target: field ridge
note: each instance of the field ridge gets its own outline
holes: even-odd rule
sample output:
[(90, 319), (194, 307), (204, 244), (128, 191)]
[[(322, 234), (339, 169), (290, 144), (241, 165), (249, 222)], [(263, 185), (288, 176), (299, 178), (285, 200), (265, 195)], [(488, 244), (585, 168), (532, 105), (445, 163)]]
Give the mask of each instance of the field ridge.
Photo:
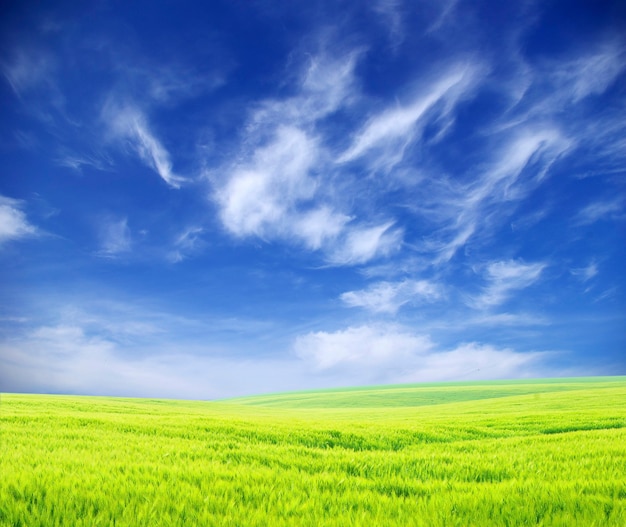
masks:
[(508, 381), (478, 381), (381, 385), (282, 392), (224, 399), (219, 402), (245, 405), (291, 408), (394, 407), (414, 406), (414, 407), (524, 395), (539, 395), (552, 392), (582, 390), (593, 386), (600, 389), (623, 385), (626, 381), (626, 376), (588, 377), (533, 379), (519, 379)]

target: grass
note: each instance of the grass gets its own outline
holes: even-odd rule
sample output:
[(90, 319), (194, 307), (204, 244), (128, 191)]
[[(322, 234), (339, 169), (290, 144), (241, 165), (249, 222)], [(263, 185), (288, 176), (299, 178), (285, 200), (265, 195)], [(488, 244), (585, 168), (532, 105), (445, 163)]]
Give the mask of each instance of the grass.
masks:
[(0, 399), (0, 526), (100, 525), (339, 526), (353, 525), (478, 526), (551, 525), (626, 526), (626, 378), (620, 377), (392, 386), (282, 394), (211, 402), (3, 394)]
[[(283, 393), (232, 399), (232, 401), (240, 404), (289, 408), (336, 408), (409, 407), (497, 398), (503, 397), (585, 389), (598, 383), (598, 377), (583, 378), (533, 379), (534, 380), (428, 383), (401, 385), (385, 385), (379, 386), (307, 391), (292, 393)], [(602, 387), (607, 387), (614, 383), (623, 385), (625, 378), (615, 377), (604, 379)]]

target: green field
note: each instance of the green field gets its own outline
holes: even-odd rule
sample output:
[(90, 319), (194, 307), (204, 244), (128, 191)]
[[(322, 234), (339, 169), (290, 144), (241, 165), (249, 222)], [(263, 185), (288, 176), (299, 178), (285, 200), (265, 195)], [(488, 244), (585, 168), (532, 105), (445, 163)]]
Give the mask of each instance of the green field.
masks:
[(170, 525), (263, 526), (300, 525), (504, 526), (525, 525), (626, 526), (626, 377), (408, 385), (290, 393), (211, 402), (4, 394), (0, 395), (0, 526), (163, 526)]

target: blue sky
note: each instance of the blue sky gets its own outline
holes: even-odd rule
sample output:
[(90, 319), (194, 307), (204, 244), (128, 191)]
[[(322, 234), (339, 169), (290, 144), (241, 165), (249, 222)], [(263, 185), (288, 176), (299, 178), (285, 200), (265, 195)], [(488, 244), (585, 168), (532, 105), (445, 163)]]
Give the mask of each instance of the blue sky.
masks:
[(625, 243), (626, 194), (626, 8), (618, 1), (547, 1), (381, 0), (369, 2), (25, 2), (2, 8), (0, 67), (0, 277), (0, 390), (11, 391), (203, 398), (321, 387), (387, 383), (581, 375), (626, 374)]

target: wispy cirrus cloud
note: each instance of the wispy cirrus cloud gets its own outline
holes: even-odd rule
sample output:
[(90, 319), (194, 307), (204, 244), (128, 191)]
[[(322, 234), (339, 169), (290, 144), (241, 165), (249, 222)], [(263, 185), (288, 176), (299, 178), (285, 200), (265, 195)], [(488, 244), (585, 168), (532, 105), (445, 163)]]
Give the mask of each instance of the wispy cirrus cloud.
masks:
[(342, 265), (354, 265), (363, 264), (380, 256), (388, 256), (396, 252), (401, 247), (403, 232), (400, 228), (394, 228), (394, 222), (388, 222), (380, 225), (370, 226), (351, 226), (336, 243), (331, 246), (328, 258), (331, 263)]
[[(352, 143), (338, 158), (341, 162), (367, 159), (368, 168), (390, 170), (394, 176), (413, 173), (407, 180), (408, 188), (417, 189), (419, 199), (405, 205), (422, 221), (428, 222), (433, 228), (417, 242), (409, 244), (433, 265), (442, 266), (478, 238), (486, 245), (506, 219), (514, 218), (516, 207), (545, 182), (560, 161), (588, 148), (601, 153), (613, 166), (620, 167), (620, 147), (623, 143), (624, 124), (615, 122), (611, 115), (601, 116), (591, 123), (582, 107), (587, 98), (603, 93), (610, 88), (624, 71), (623, 47), (612, 41), (593, 48), (590, 52), (553, 63), (543, 69), (525, 61), (519, 49), (511, 80), (499, 79), (495, 87), (488, 67), (453, 68), (449, 76), (443, 76), (411, 104), (384, 110), (373, 117), (355, 134)], [(525, 85), (521, 93), (510, 94), (517, 104), (503, 108), (502, 113), (483, 128), (476, 128), (483, 152), (480, 164), (469, 164), (456, 173), (446, 174), (428, 165), (438, 157), (428, 158), (433, 146), (421, 136), (421, 130), (436, 123), (446, 132), (446, 121), (454, 122), (454, 107), (487, 87), (507, 92)], [(592, 204), (578, 215), (577, 223), (591, 222), (600, 217), (618, 217), (617, 200), (611, 204)], [(411, 167), (401, 163), (418, 148), (425, 164)], [(579, 107), (568, 121), (563, 120), (564, 111)], [(515, 228), (522, 226), (522, 221), (512, 220)]]
[(224, 84), (227, 76), (226, 72), (217, 69), (205, 74), (200, 74), (183, 66), (169, 65), (153, 66), (133, 64), (125, 68), (126, 75), (135, 80), (138, 90), (143, 89), (156, 104), (167, 104), (176, 103), (203, 93), (212, 92)]
[(586, 266), (581, 268), (574, 268), (570, 270), (571, 274), (579, 279), (583, 283), (587, 282), (593, 278), (597, 275), (599, 271), (597, 263), (593, 261)]
[[(247, 134), (244, 139), (254, 144), (266, 136), (265, 132), (271, 132), (282, 126), (290, 125), (311, 130), (324, 118), (342, 108), (350, 106), (358, 96), (358, 89), (355, 76), (355, 67), (363, 51), (359, 49), (345, 50), (338, 43), (326, 43), (321, 51), (314, 53), (306, 52), (306, 62), (294, 68), (299, 71), (294, 81), (295, 91), (291, 95), (281, 99), (269, 99), (259, 102), (252, 112), (247, 125)], [(332, 46), (337, 44), (337, 49), (323, 49)]]
[(403, 19), (403, 0), (377, 0), (367, 5), (377, 14), (380, 16), (389, 33), (389, 39), (394, 47), (399, 46), (404, 39), (405, 35), (405, 29)]
[(482, 309), (494, 307), (502, 304), (509, 299), (513, 292), (527, 288), (538, 281), (547, 264), (542, 262), (536, 263), (525, 263), (520, 261), (510, 260), (493, 262), (487, 265), (483, 273), (487, 284), (484, 288), (482, 293), (471, 300), (471, 305), (477, 308)]
[(541, 326), (550, 325), (550, 320), (544, 316), (532, 313), (492, 313), (485, 312), (465, 319), (457, 325), (462, 326), (464, 323), (468, 326), (504, 327), (509, 326)]
[[(352, 219), (326, 205), (322, 205), (309, 211), (301, 213), (297, 217), (293, 218), (293, 232), (295, 237), (301, 238), (308, 248), (314, 250), (325, 248), (334, 243), (344, 233), (346, 225)], [(347, 259), (350, 260), (350, 254), (347, 254)]]
[(438, 264), (448, 262), (475, 234), (480, 227), (482, 237), (488, 234), (490, 229), (501, 224), (503, 219), (512, 215), (514, 205), (523, 199), (542, 182), (553, 163), (569, 149), (571, 142), (553, 128), (523, 129), (511, 134), (490, 162), (485, 163), (469, 181), (446, 179), (442, 181), (434, 180), (425, 186), (423, 202), (416, 208), (416, 212), (439, 227), (422, 248), (435, 254), (434, 262)]
[(1, 64), (2, 73), (16, 95), (20, 97), (25, 94), (30, 90), (48, 85), (51, 81), (52, 74), (55, 69), (56, 62), (52, 56), (39, 50), (20, 47), (13, 50), (12, 57)]
[(481, 69), (474, 65), (461, 65), (453, 68), (416, 97), (411, 103), (405, 106), (398, 105), (387, 109), (369, 119), (356, 133), (351, 145), (337, 159), (337, 163), (346, 163), (367, 155), (373, 152), (370, 162), (372, 166), (389, 170), (401, 161), (408, 146), (419, 138), (420, 133), (426, 123), (422, 122), (429, 111), (440, 105), (436, 114), (429, 120), (439, 120), (447, 118), (460, 98), (467, 97)]
[(562, 93), (568, 95), (572, 103), (576, 103), (587, 97), (604, 93), (616, 80), (621, 73), (626, 69), (626, 51), (624, 51), (624, 43), (620, 38), (599, 43), (586, 54), (561, 62), (557, 65), (551, 64), (550, 73), (555, 84), (563, 87)]
[(206, 230), (200, 226), (191, 226), (186, 228), (180, 233), (176, 237), (173, 244), (173, 249), (169, 252), (167, 257), (171, 262), (176, 263), (183, 261), (185, 259), (190, 255), (198, 251), (203, 244), (202, 235)]
[(97, 150), (93, 149), (89, 152), (79, 152), (62, 148), (54, 162), (56, 165), (69, 168), (81, 174), (85, 168), (92, 168), (101, 171), (111, 170), (113, 166), (113, 161), (105, 150)]
[(46, 50), (44, 46), (20, 44), (9, 46), (7, 56), (0, 64), (0, 68), (7, 82), (20, 103), (23, 112), (46, 126), (57, 135), (66, 126), (75, 124), (67, 109), (68, 100), (59, 80), (60, 78), (61, 63), (58, 56)]
[(407, 304), (436, 301), (442, 297), (441, 287), (437, 284), (426, 280), (407, 280), (392, 282), (384, 281), (375, 283), (362, 290), (345, 292), (340, 297), (345, 304), (351, 307), (360, 307), (374, 313), (382, 313), (395, 314), (403, 305)]
[(564, 134), (572, 139), (572, 153), (579, 153), (579, 159), (572, 158), (574, 168), (579, 161), (588, 159), (589, 153), (593, 152), (593, 169), (585, 168), (577, 177), (584, 177), (595, 171), (606, 174), (616, 170), (620, 171), (624, 164), (624, 139), (626, 125), (621, 117), (624, 111), (624, 104), (615, 100), (611, 109), (594, 107), (600, 97), (604, 96), (620, 83), (620, 79), (626, 74), (626, 49), (623, 37), (613, 36), (590, 42), (583, 51), (562, 56), (546, 58), (532, 64), (521, 58), (521, 51), (517, 50), (519, 62), (517, 74), (513, 76), (513, 84), (526, 86), (522, 95), (506, 116), (511, 126), (550, 121), (557, 124)]
[(427, 30), (430, 33), (436, 32), (450, 20), (454, 18), (453, 15), (455, 9), (459, 3), (459, 0), (447, 0), (443, 2), (435, 2), (437, 9), (440, 10), (438, 14)]
[(29, 222), (26, 215), (23, 211), (23, 202), (15, 199), (0, 195), (0, 246), (5, 243), (12, 240), (16, 240), (36, 235), (38, 231), (36, 227)]
[(617, 199), (597, 201), (590, 203), (578, 212), (574, 219), (575, 224), (580, 226), (593, 224), (598, 221), (607, 220), (616, 220), (626, 218), (626, 211), (623, 199), (617, 197)]
[(98, 227), (98, 232), (100, 243), (100, 247), (97, 253), (100, 256), (107, 258), (115, 258), (130, 252), (132, 247), (132, 241), (131, 232), (129, 227), (127, 218), (104, 218)]
[(178, 188), (187, 180), (173, 172), (170, 154), (152, 132), (144, 115), (137, 107), (131, 104), (121, 104), (115, 101), (110, 100), (103, 108), (102, 116), (109, 129), (113, 139), (124, 141), (133, 149), (144, 163), (155, 171), (170, 187)]

